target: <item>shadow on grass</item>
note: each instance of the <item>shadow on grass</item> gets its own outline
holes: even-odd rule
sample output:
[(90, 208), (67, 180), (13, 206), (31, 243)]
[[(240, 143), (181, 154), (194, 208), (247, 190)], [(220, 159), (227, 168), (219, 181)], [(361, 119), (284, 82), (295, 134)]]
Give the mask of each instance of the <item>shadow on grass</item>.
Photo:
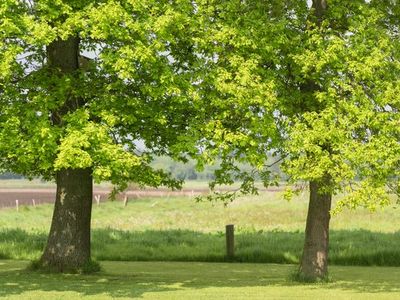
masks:
[[(125, 261), (193, 261), (222, 262), (227, 261), (225, 254), (225, 237), (223, 233), (203, 233), (184, 230), (148, 231), (139, 232), (125, 231), (110, 229), (94, 229), (92, 240), (92, 253), (94, 258), (98, 260)], [(395, 233), (380, 233), (363, 230), (353, 231), (332, 231), (330, 237), (330, 265), (388, 266), (400, 266), (400, 231)], [(235, 262), (270, 263), (297, 264), (302, 251), (304, 234), (299, 232), (259, 231), (255, 232), (238, 232), (235, 237)], [(0, 233), (0, 259), (34, 259), (39, 257), (47, 239), (47, 235), (42, 232), (28, 232), (17, 229), (2, 229)]]
[(113, 276), (108, 274), (86, 276), (82, 275), (44, 274), (39, 274), (34, 272), (22, 271), (11, 271), (7, 272), (0, 272), (0, 284), (2, 287), (0, 291), (0, 297), (9, 297), (12, 295), (20, 295), (25, 294), (28, 299), (39, 297), (41, 292), (49, 292), (50, 294), (45, 297), (46, 299), (55, 298), (62, 296), (66, 299), (70, 298), (75, 299), (83, 295), (87, 296), (90, 295), (105, 296), (115, 298), (123, 297), (134, 298), (139, 297), (146, 292), (162, 292), (174, 290), (173, 288), (163, 287), (161, 283), (135, 279), (134, 275)]
[[(212, 293), (233, 293), (237, 297), (251, 289), (260, 293), (276, 292), (283, 293), (293, 293), (304, 292), (325, 298), (324, 293), (331, 291), (335, 292), (372, 293), (390, 293), (394, 297), (400, 295), (400, 286), (397, 280), (400, 274), (400, 270), (396, 268), (354, 267), (335, 267), (333, 271), (338, 277), (333, 283), (313, 285), (298, 284), (286, 281), (287, 275), (293, 270), (293, 265), (232, 264), (165, 262), (103, 262), (104, 272), (99, 274), (89, 275), (41, 274), (22, 270), (27, 264), (19, 261), (0, 262), (0, 297), (9, 297), (13, 295), (19, 298), (28, 297), (53, 297), (76, 298), (84, 296), (95, 296), (100, 299), (104, 297), (118, 298), (125, 297), (131, 298), (140, 297), (147, 293), (157, 293), (161, 298), (165, 292), (180, 292), (179, 296), (190, 297), (194, 293), (198, 295), (204, 292), (195, 290), (218, 288), (212, 289)], [(222, 292), (219, 288), (224, 288)]]

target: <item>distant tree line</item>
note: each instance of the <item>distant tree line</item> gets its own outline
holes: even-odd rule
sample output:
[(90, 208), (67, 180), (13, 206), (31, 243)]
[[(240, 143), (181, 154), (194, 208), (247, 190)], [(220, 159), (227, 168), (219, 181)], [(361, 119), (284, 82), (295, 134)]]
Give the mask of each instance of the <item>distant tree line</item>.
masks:
[(5, 173), (0, 173), (0, 180), (7, 179), (21, 179), (24, 177), (22, 176), (14, 173), (8, 172), (3, 172)]
[[(219, 169), (220, 165), (218, 162), (213, 165), (209, 165), (205, 166), (203, 170), (199, 171), (196, 167), (196, 163), (194, 160), (190, 160), (186, 163), (178, 162), (166, 156), (162, 156), (157, 158), (152, 162), (152, 166), (156, 169), (161, 169), (171, 174), (172, 177), (179, 180), (189, 180), (210, 181), (215, 179), (215, 171)], [(11, 179), (24, 179), (24, 176), (15, 173), (9, 172), (0, 173), (0, 180)], [(280, 169), (279, 164), (273, 165), (273, 172), (280, 178), (285, 178), (285, 176)], [(250, 172), (252, 168), (250, 165), (240, 164), (239, 167), (244, 171)]]
[[(152, 166), (156, 169), (161, 169), (165, 171), (170, 173), (173, 178), (181, 180), (189, 180), (210, 181), (215, 179), (215, 171), (220, 168), (220, 162), (217, 161), (214, 165), (206, 165), (203, 170), (199, 170), (196, 166), (196, 162), (194, 160), (190, 160), (186, 163), (178, 162), (166, 156), (161, 156), (163, 157), (158, 157), (153, 161)], [(280, 178), (285, 178), (285, 176), (280, 169), (279, 164), (275, 164), (272, 168), (271, 172)], [(251, 172), (252, 168), (249, 164), (238, 164), (238, 166), (242, 171)]]

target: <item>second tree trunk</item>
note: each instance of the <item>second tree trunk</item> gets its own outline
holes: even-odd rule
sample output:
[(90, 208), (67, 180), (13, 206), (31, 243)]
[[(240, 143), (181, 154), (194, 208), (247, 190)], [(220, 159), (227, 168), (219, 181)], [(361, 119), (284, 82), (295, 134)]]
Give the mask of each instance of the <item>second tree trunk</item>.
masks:
[(328, 269), (329, 230), (330, 214), (332, 195), (326, 192), (321, 192), (321, 184), (312, 180), (310, 183), (310, 198), (306, 225), (304, 249), (300, 267), (300, 275), (302, 279), (313, 281), (320, 279), (324, 279), (327, 275)]

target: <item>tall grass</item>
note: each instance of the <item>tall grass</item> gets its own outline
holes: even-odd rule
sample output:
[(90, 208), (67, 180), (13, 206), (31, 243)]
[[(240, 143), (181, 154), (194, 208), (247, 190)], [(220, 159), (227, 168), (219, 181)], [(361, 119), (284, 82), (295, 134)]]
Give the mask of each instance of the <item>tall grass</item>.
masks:
[[(92, 251), (94, 258), (101, 260), (165, 261), (206, 261), (221, 262), (226, 261), (224, 228), (226, 224), (235, 224), (235, 261), (243, 262), (297, 263), (302, 251), (307, 203), (305, 197), (301, 197), (290, 203), (283, 201), (279, 193), (266, 193), (258, 197), (251, 197), (236, 201), (225, 208), (222, 204), (198, 203), (189, 198), (156, 198), (131, 200), (125, 208), (121, 202), (102, 203), (93, 207), (92, 236)], [(332, 218), (330, 245), (330, 264), (351, 265), (373, 265), (400, 266), (400, 232), (397, 211), (391, 208), (373, 214), (364, 210), (346, 211)], [(22, 207), (18, 213), (13, 209), (0, 210), (0, 258), (21, 259), (35, 259), (39, 257), (46, 241), (51, 219), (52, 205), (44, 205), (35, 207)]]
[[(92, 252), (94, 258), (98, 260), (133, 261), (197, 261), (220, 262), (229, 261), (225, 255), (225, 237), (220, 234), (178, 230), (133, 232), (110, 229), (94, 229), (93, 234)], [(377, 233), (360, 230), (358, 231), (331, 231), (330, 263), (340, 265), (365, 265), (388, 266), (400, 266), (400, 252), (398, 246), (400, 242), (400, 232), (394, 233)], [(236, 236), (235, 261), (240, 262), (279, 263), (298, 263), (302, 248), (304, 233), (271, 231), (267, 232), (241, 233)], [(45, 232), (28, 232), (18, 229), (2, 229), (0, 233), (0, 259), (38, 259), (47, 239)]]

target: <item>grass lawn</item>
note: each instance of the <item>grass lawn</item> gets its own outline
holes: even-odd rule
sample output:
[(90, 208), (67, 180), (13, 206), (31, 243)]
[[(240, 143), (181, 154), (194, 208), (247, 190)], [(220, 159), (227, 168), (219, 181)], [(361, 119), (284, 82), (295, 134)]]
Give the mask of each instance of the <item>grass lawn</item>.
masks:
[(332, 267), (332, 272), (336, 274), (330, 283), (311, 285), (294, 283), (286, 279), (295, 267), (291, 265), (207, 263), (163, 262), (102, 262), (103, 271), (94, 275), (73, 275), (33, 273), (23, 270), (28, 263), (21, 261), (14, 261), (0, 260), (0, 298), (15, 299), (128, 299), (136, 298), (145, 299), (324, 299), (400, 299), (400, 268), (386, 267)]
[[(259, 196), (240, 199), (225, 207), (219, 203), (196, 203), (193, 198), (148, 198), (132, 199), (125, 208), (121, 202), (109, 202), (94, 206), (92, 224), (93, 231), (92, 248), (93, 258), (100, 260), (143, 261), (198, 261), (221, 262), (226, 261), (224, 229), (226, 224), (235, 224), (236, 236), (236, 260), (240, 262), (285, 263), (298, 263), (304, 240), (304, 230), (307, 206), (305, 194), (289, 203), (283, 200), (280, 193), (266, 192)], [(384, 210), (373, 213), (360, 209), (353, 211), (345, 211), (331, 219), (330, 253), (330, 264), (343, 265), (367, 265), (400, 266), (400, 226), (398, 213), (396, 209), (389, 207)], [(0, 258), (29, 260), (38, 258), (45, 244), (51, 220), (53, 205), (41, 205), (36, 207), (21, 207), (19, 213), (12, 208), (0, 210)]]
[(0, 180), (0, 188), (4, 189), (11, 188), (18, 188), (22, 189), (27, 188), (54, 188), (56, 187), (54, 183), (42, 181), (38, 179), (31, 180), (21, 179), (2, 179), (4, 180)]

